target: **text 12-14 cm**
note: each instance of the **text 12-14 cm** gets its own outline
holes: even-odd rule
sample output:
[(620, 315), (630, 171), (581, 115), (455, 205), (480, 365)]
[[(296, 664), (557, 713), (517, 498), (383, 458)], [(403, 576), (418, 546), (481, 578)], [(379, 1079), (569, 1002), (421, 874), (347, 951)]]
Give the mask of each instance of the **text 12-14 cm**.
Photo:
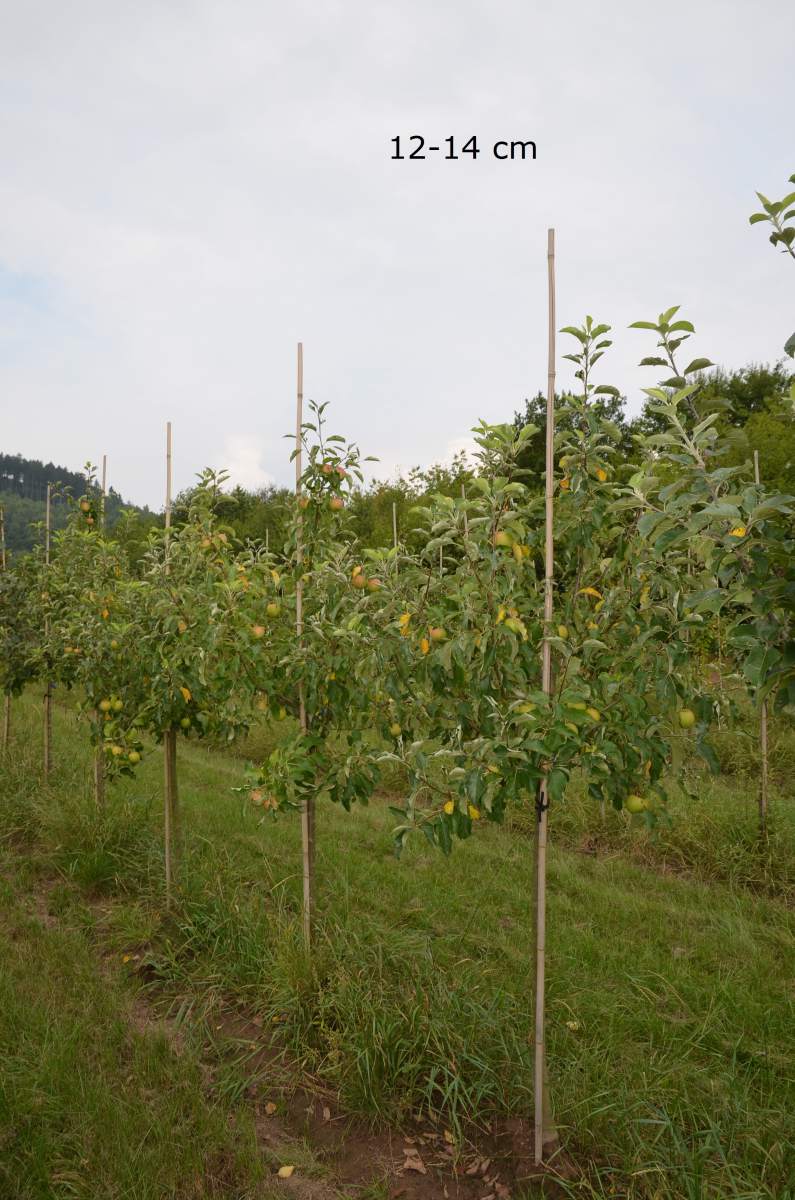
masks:
[[(461, 144), (452, 136), (443, 139), (440, 145), (430, 145), (421, 135), (412, 135), (406, 139), (398, 136), (391, 139), (394, 149), (391, 159), (396, 160), (422, 160), (438, 152), (443, 159), (454, 160), (469, 156), (474, 160), (483, 152), (478, 145), (477, 136), (473, 135)], [(536, 142), (532, 140), (497, 140), (485, 151), (487, 155), (502, 161), (517, 161), (535, 160), (537, 156)]]

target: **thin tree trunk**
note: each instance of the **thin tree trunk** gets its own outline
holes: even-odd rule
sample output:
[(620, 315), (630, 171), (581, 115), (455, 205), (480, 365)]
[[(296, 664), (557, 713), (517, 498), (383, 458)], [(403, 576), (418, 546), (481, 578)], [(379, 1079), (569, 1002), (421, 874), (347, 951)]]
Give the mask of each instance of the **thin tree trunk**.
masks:
[(44, 778), (49, 778), (53, 768), (52, 753), (52, 684), (48, 682), (45, 688), (43, 703), (43, 732), (44, 736), (43, 755)]
[[(549, 798), (548, 778), (544, 777), (540, 782), (537, 799), (536, 874), (536, 931), (535, 1034), (534, 1082), (534, 1155), (536, 1166), (541, 1163), (545, 1151), (557, 1146), (558, 1138), (554, 1123), (547, 1079), (545, 1033), (546, 870), (547, 834)], [(555, 370), (555, 248), (554, 229), (548, 230), (548, 284), (549, 306), (545, 502), (545, 575), (544, 620), (545, 634), (542, 656), (542, 690), (549, 696), (552, 690), (552, 671), (550, 638), (552, 634), (554, 563), (554, 426)]]
[(106, 788), (104, 750), (101, 744), (95, 748), (94, 755), (93, 773), (94, 787), (94, 795), (95, 805), (98, 811), (103, 811), (105, 806)]
[(179, 819), (179, 808), (177, 778), (177, 735), (175, 730), (169, 728), (164, 735), (164, 841), (166, 894), (166, 905), (170, 908), (172, 903), (175, 868), (178, 857)]

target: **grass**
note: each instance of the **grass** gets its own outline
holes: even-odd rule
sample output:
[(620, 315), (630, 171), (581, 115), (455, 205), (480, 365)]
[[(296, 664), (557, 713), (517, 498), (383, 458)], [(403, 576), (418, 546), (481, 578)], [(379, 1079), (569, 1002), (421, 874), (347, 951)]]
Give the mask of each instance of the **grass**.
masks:
[[(187, 743), (180, 744), (180, 782), (186, 836), (175, 911), (163, 914), (159, 751), (150, 753), (137, 780), (113, 787), (103, 819), (92, 812), (88, 749), (71, 713), (56, 716), (56, 770), (50, 787), (41, 786), (37, 713), (27, 700), (17, 705), (14, 755), (1, 775), (0, 835), (31, 872), (62, 877), (63, 920), (110, 953), (139, 952), (149, 974), (176, 1002), (222, 993), (259, 1012), (308, 1071), (339, 1092), (345, 1107), (376, 1122), (401, 1122), (420, 1111), (438, 1113), (458, 1132), (503, 1113), (529, 1114), (532, 1083), (532, 855), (521, 817), (508, 828), (484, 827), (446, 861), (417, 841), (398, 863), (391, 853), (390, 816), (380, 803), (350, 815), (327, 806), (318, 813), (318, 916), (316, 956), (307, 964), (300, 937), (300, 837), (297, 819), (262, 820), (230, 788), (240, 782), (240, 760)], [(794, 1200), (795, 1017), (795, 914), (789, 904), (795, 872), (795, 818), (781, 790), (775, 794), (772, 844), (760, 854), (746, 787), (693, 775), (672, 799), (673, 827), (654, 836), (614, 813), (603, 824), (576, 791), (552, 816), (549, 952), (549, 1059), (554, 1102), (565, 1145), (581, 1167), (581, 1178), (565, 1186), (572, 1196), (622, 1196), (636, 1200)], [(98, 1106), (78, 1098), (81, 1124), (99, 1137), (103, 1127)], [(222, 1092), (228, 1105), (242, 1104), (245, 1090), (233, 1072)], [(61, 1038), (81, 1027), (77, 1002), (64, 1010)], [(57, 1131), (67, 1095), (56, 1094), (45, 1124)], [(172, 1103), (175, 1091), (164, 1076), (154, 1087), (161, 1103)], [(187, 1156), (198, 1119), (190, 1112), (183, 1119)], [(244, 1137), (230, 1160), (248, 1170)], [(151, 1120), (149, 1138), (158, 1143), (160, 1122)], [(32, 1058), (17, 1074), (33, 1074)]]
[(57, 921), (53, 926), (19, 897), (24, 880), (7, 874), (2, 882), (0, 1001), (0, 1195), (21, 1200), (56, 1197), (123, 1197), (128, 1198), (262, 1196), (266, 1165), (259, 1156), (250, 1120), (244, 1109), (206, 1098), (197, 1054), (183, 1046), (179, 1053), (161, 1030), (136, 1030), (129, 1018), (130, 998), (121, 982), (97, 970), (97, 957), (79, 930)]

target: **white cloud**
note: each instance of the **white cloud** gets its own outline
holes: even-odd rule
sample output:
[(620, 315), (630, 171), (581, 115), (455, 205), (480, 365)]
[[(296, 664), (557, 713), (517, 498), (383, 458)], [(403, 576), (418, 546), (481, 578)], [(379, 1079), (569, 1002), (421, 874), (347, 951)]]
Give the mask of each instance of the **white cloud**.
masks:
[(238, 486), (255, 491), (273, 483), (273, 478), (262, 466), (262, 449), (253, 436), (241, 434), (231, 434), (226, 436), (221, 465), (229, 474), (228, 488)]

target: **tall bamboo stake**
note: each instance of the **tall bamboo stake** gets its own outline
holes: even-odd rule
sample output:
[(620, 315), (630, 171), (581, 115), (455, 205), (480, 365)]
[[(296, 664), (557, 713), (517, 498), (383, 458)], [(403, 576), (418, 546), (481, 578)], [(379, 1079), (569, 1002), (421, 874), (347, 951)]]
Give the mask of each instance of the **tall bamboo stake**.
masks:
[(105, 524), (105, 518), (106, 498), (107, 492), (106, 488), (107, 476), (107, 455), (103, 454), (102, 463), (101, 488), (100, 515), (100, 528), (104, 530)]
[[(43, 762), (45, 778), (49, 777), (52, 769), (52, 683), (48, 677), (46, 684), (44, 696), (44, 747)], [(50, 561), (52, 485), (48, 482), (46, 496), (45, 535), (45, 563), (48, 568)], [(45, 619), (45, 638), (49, 633), (49, 618)]]
[[(761, 769), (759, 804), (759, 814), (760, 834), (764, 838), (767, 833), (768, 790), (768, 772), (769, 768), (768, 753), (768, 716), (767, 699), (762, 699), (760, 713), (760, 735)], [(755, 484), (760, 485), (759, 451), (754, 449), (754, 464)]]
[[(312, 919), (314, 887), (315, 831), (315, 813), (314, 796), (308, 794), (304, 800), (301, 817), (303, 868), (303, 930), (307, 949), (311, 948)], [(303, 366), (303, 344), (299, 341), (297, 349), (296, 458), (296, 497), (300, 500), (302, 485)], [(298, 573), (296, 588), (296, 632), (299, 649), (302, 641), (303, 625), (303, 580), (301, 576), (303, 560), (303, 522), (302, 511), (299, 504), (297, 510), (296, 562)], [(302, 734), (307, 734), (308, 727), (303, 680), (298, 687), (300, 729)]]
[[(99, 811), (104, 808), (106, 792), (105, 783), (105, 768), (103, 747), (101, 743), (95, 747), (93, 776), (94, 782), (94, 795), (95, 805)], [(100, 511), (100, 530), (105, 531), (105, 503), (107, 483), (107, 455), (103, 454), (102, 461)], [(97, 710), (93, 710), (95, 723), (99, 724), (99, 716)]]
[[(3, 756), (7, 752), (10, 736), (11, 702), (10, 692), (6, 692), (4, 699), (4, 705), (2, 729), (2, 750)], [(0, 505), (0, 568), (5, 572), (7, 565), (4, 508)]]
[[(541, 1163), (545, 1144), (556, 1141), (547, 1094), (545, 1052), (545, 967), (547, 815), (549, 803), (548, 778), (544, 776), (539, 785), (537, 799), (536, 876), (536, 970), (535, 1003), (534, 1112), (534, 1154), (536, 1166)], [(555, 244), (554, 229), (548, 231), (548, 369), (545, 490), (545, 553), (544, 638), (542, 654), (542, 691), (551, 696), (552, 684), (551, 638), (552, 634), (554, 566), (554, 446), (555, 354)]]
[[(468, 516), (465, 508), (464, 510), (464, 534), (467, 538), (469, 533), (468, 526)], [(461, 497), (463, 501), (466, 501), (466, 491), (465, 484), (462, 480), (461, 487)]]
[(392, 518), (393, 540), (393, 545), (396, 552), (398, 547), (398, 538), (397, 515), (397, 506), (395, 500), (392, 503)]
[[(164, 731), (164, 847), (165, 865), (166, 903), (169, 908), (172, 900), (173, 870), (175, 850), (178, 833), (177, 753), (176, 732), (172, 727)], [(170, 420), (166, 426), (166, 487), (165, 510), (165, 573), (169, 574), (170, 535), (172, 511), (172, 426)]]

